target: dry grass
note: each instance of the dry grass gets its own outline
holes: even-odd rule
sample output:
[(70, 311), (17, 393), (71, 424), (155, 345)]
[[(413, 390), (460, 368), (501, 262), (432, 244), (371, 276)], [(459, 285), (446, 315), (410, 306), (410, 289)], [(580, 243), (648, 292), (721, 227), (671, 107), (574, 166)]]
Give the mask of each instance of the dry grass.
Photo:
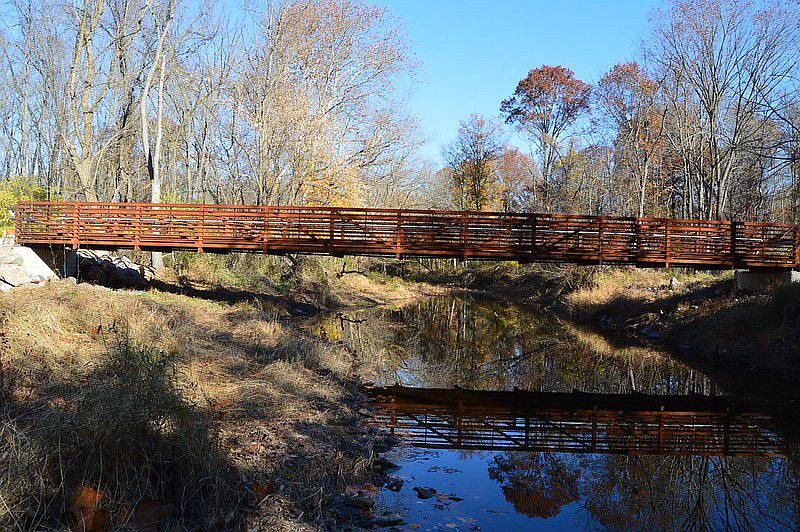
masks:
[(40, 288), (24, 288), (0, 295), (6, 345), (2, 358), (4, 403), (0, 415), (0, 528), (67, 527), (73, 493), (83, 485), (103, 493), (101, 504), (110, 524), (119, 526), (143, 500), (165, 508), (168, 526), (180, 528), (223, 528), (250, 527), (280, 529), (321, 526), (332, 520), (330, 497), (367, 468), (370, 456), (370, 438), (355, 446), (358, 424), (353, 409), (356, 390), (353, 361), (345, 350), (306, 333), (301, 324), (253, 303), (224, 304), (157, 292), (134, 293), (60, 281)]
[(629, 268), (619, 269), (614, 268), (600, 271), (593, 275), (590, 283), (571, 292), (566, 297), (566, 302), (574, 309), (586, 314), (603, 313), (624, 321), (645, 311), (647, 305), (666, 297), (679, 297), (699, 288), (705, 287), (719, 280), (710, 274), (700, 273), (687, 273), (680, 271)]
[(257, 294), (276, 296), (290, 295), (301, 301), (325, 308), (335, 308), (382, 304), (400, 304), (426, 296), (442, 294), (446, 289), (423, 283), (404, 281), (377, 272), (376, 259), (364, 258), (347, 258), (302, 256), (292, 259), (254, 254), (236, 254), (218, 255), (178, 253), (169, 262), (171, 269), (167, 271), (168, 280), (205, 288), (241, 289)]

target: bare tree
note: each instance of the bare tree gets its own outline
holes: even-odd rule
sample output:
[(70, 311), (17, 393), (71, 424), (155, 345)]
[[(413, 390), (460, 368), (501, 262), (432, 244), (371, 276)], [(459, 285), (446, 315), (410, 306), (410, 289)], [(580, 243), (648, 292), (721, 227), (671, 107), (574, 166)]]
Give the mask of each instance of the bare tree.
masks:
[(730, 0), (701, 0), (692, 2), (678, 1), (672, 3), (661, 19), (665, 21), (656, 28), (649, 55), (658, 68), (658, 77), (665, 80), (663, 95), (666, 101), (667, 121), (665, 132), (673, 150), (679, 155), (684, 176), (686, 214), (713, 218), (729, 215), (730, 197), (733, 181), (743, 176), (747, 170), (746, 158), (761, 151), (769, 145), (765, 137), (774, 117), (772, 102), (779, 98), (791, 73), (797, 66), (799, 49), (796, 20), (797, 8), (789, 6), (749, 4)]
[(460, 123), (456, 139), (443, 151), (456, 202), (461, 209), (482, 210), (489, 206), (497, 179), (494, 166), (495, 161), (500, 158), (503, 152), (502, 131), (499, 124), (478, 115), (472, 115)]

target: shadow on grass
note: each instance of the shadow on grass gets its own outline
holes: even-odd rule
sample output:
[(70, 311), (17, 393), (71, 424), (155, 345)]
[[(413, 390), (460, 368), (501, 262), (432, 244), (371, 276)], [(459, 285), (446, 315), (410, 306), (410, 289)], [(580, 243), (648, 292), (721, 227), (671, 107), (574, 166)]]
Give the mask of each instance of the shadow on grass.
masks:
[(319, 313), (319, 308), (313, 305), (294, 300), (287, 297), (278, 296), (241, 289), (235, 289), (219, 286), (211, 288), (200, 288), (188, 285), (170, 283), (159, 280), (148, 281), (148, 287), (162, 292), (210, 301), (231, 304), (247, 302), (255, 302), (262, 305), (267, 305), (281, 309), (291, 316), (298, 317), (311, 316)]
[(11, 368), (4, 376), (0, 414), (0, 463), (2, 468), (0, 524), (5, 529), (59, 529), (98, 530), (102, 527), (144, 529), (182, 528), (195, 529), (240, 528), (242, 502), (233, 468), (218, 445), (207, 415), (185, 401), (177, 385), (175, 362), (162, 354), (121, 340), (88, 375), (58, 375), (41, 371), (33, 374), (21, 368)]

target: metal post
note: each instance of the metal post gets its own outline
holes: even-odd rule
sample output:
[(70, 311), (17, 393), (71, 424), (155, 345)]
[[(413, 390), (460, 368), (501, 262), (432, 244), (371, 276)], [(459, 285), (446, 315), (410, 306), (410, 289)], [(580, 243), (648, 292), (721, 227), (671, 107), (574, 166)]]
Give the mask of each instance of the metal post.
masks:
[(598, 220), (598, 244), (599, 250), (598, 248), (599, 265), (603, 265), (603, 246), (604, 230), (603, 223), (604, 217), (599, 215)]
[(467, 215), (465, 214), (461, 216), (462, 226), (462, 256), (463, 260), (466, 260), (468, 256), (468, 250), (467, 252), (469, 238), (468, 227)]
[(398, 211), (396, 214), (396, 221), (395, 244), (395, 254), (397, 259), (402, 259), (402, 227), (401, 218), (402, 212)]
[(329, 221), (329, 232), (328, 249), (328, 253), (333, 254), (334, 229), (334, 213), (333, 209), (328, 211)]
[(269, 207), (263, 206), (261, 208), (264, 212), (263, 221), (264, 219), (264, 230), (261, 235), (261, 249), (262, 253), (266, 253), (269, 249)]
[(141, 205), (137, 203), (134, 206), (134, 250), (139, 251), (141, 250), (140, 242), (141, 222)]
[(79, 219), (80, 215), (80, 206), (76, 203), (73, 208), (73, 218), (72, 245), (73, 249), (78, 249), (79, 245), (78, 228)]
[(204, 234), (205, 212), (205, 208), (204, 204), (201, 204), (199, 210), (199, 215), (198, 224), (196, 228), (196, 232), (197, 250), (200, 254), (204, 252)]

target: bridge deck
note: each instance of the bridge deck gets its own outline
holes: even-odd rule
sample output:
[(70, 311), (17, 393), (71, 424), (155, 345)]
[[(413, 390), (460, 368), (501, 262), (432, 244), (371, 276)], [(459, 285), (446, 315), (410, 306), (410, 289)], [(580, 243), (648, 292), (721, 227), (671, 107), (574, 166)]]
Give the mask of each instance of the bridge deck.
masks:
[(311, 254), (449, 258), (577, 263), (582, 264), (628, 264), (648, 267), (693, 266), (712, 268), (797, 268), (800, 264), (800, 236), (797, 226), (766, 223), (549, 214), (338, 208), (290, 206), (248, 206), (184, 204), (25, 202), (16, 207), (16, 235), (19, 243), (29, 245), (55, 245), (108, 249), (129, 248), (156, 251), (187, 250), (220, 252), (247, 251), (275, 254), (300, 253)]

